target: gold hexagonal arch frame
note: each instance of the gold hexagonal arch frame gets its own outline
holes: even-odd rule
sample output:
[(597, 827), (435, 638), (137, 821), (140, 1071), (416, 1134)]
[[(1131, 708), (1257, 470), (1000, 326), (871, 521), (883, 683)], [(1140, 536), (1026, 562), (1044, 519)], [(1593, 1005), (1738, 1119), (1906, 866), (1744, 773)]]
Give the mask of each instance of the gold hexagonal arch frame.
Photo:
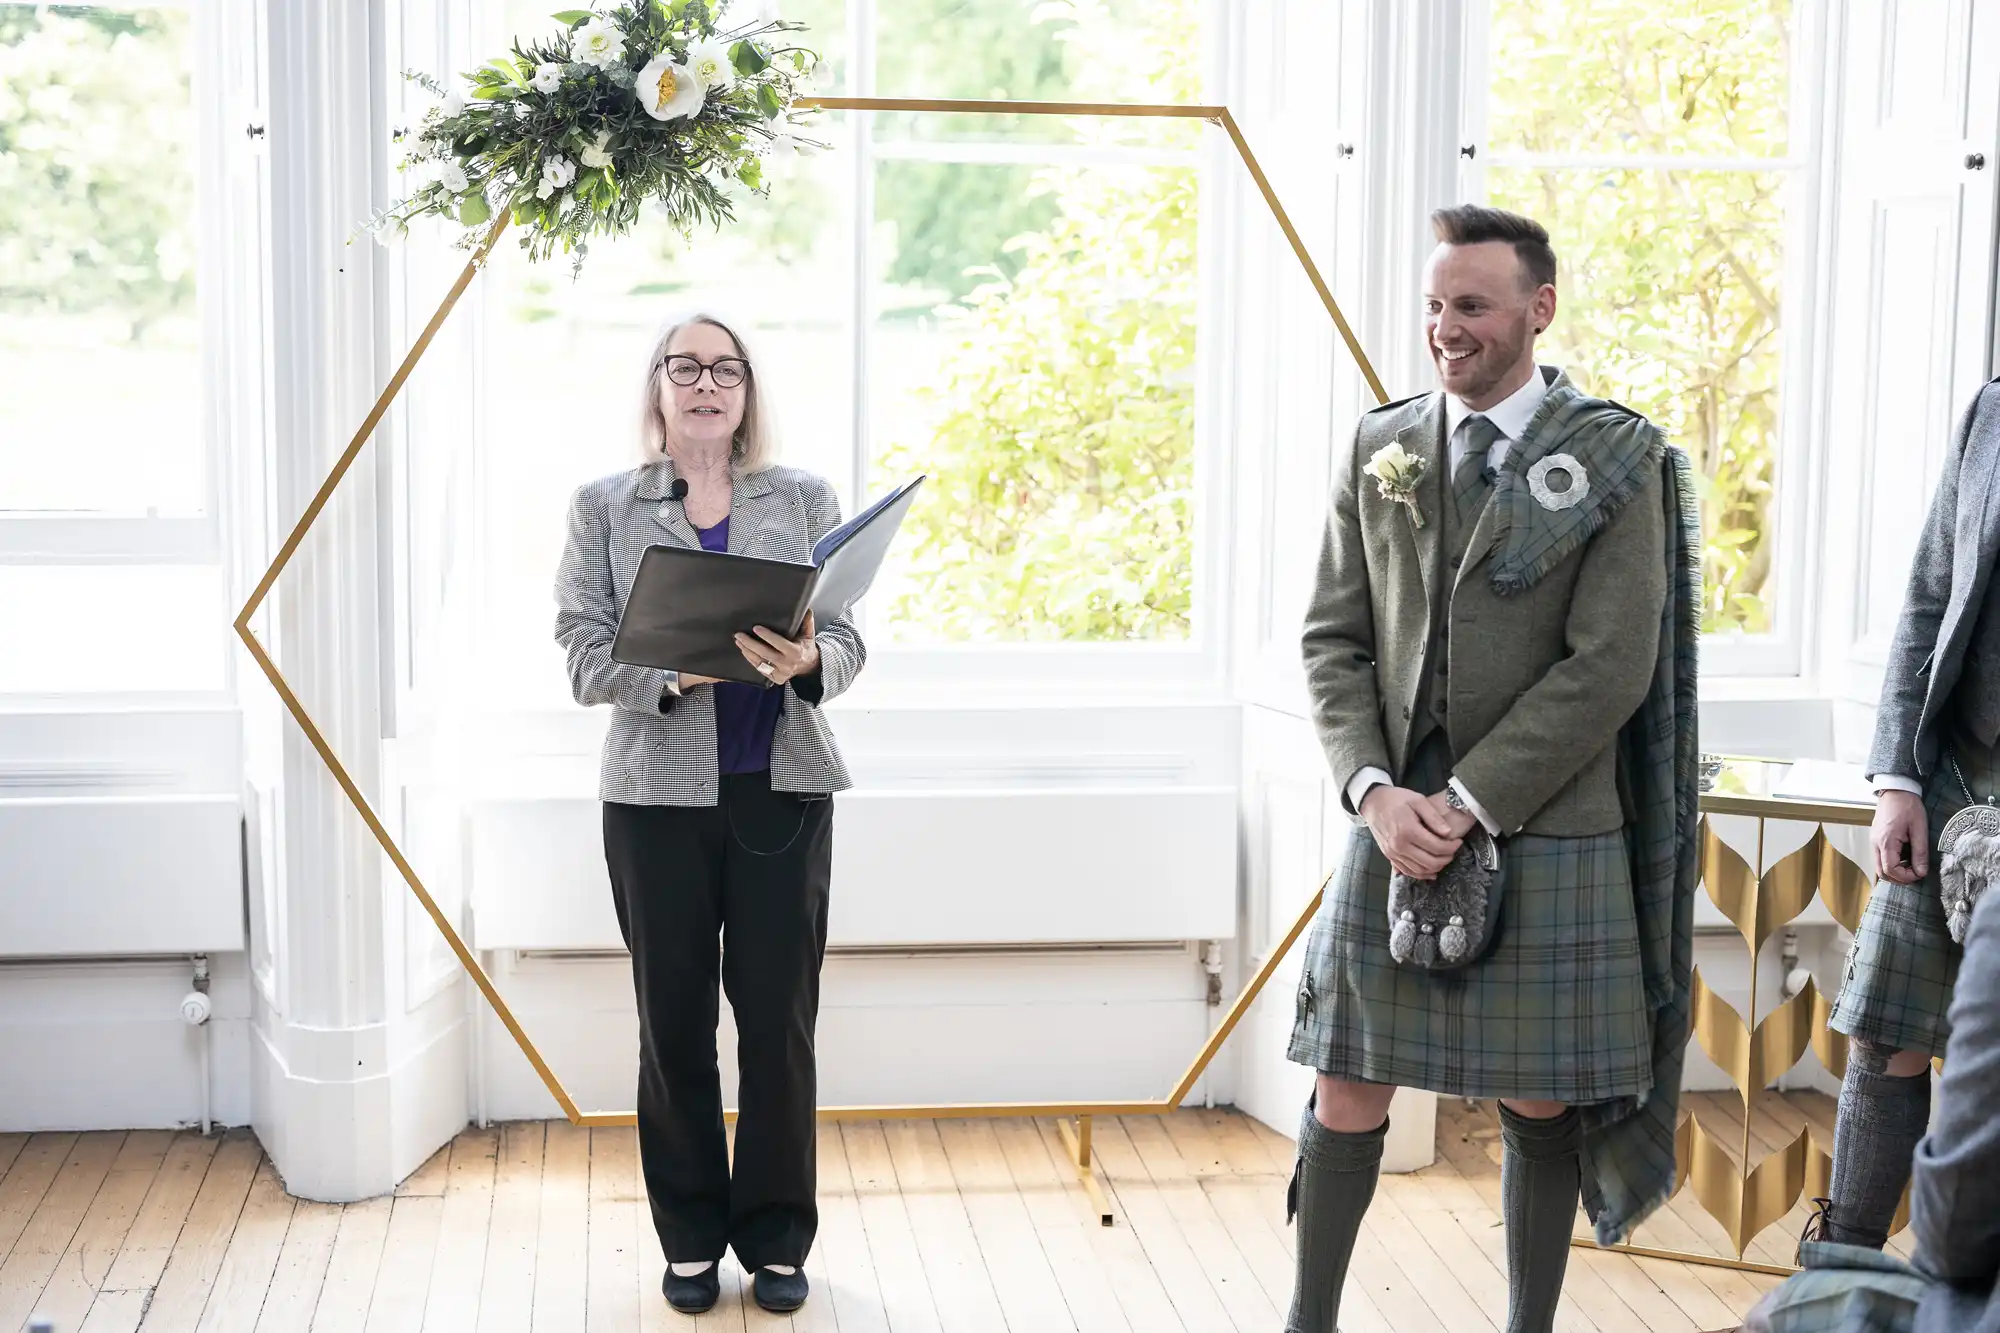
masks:
[[(582, 1126), (634, 1125), (634, 1112), (586, 1112), (576, 1105), (450, 919), (446, 916), (251, 627), (253, 619), (421, 359), (511, 221), (504, 210), (481, 241), (324, 480), (234, 620), (235, 631), (348, 800), (571, 1123)], [(1111, 1225), (1112, 1213), (1091, 1169), (1091, 1117), (1166, 1114), (1178, 1108), (1315, 915), (1325, 892), (1321, 885), (1238, 997), (1173, 1089), (1165, 1097), (1141, 1101), (1059, 1102), (820, 1107), (821, 1119), (1054, 1117), (1103, 1224)], [(824, 97), (799, 99), (801, 108), (846, 111), (1147, 118), (1205, 121), (1224, 130), (1321, 300), (1377, 402), (1388, 401), (1378, 376), (1228, 108), (1215, 105), (1026, 102), (995, 100)]]

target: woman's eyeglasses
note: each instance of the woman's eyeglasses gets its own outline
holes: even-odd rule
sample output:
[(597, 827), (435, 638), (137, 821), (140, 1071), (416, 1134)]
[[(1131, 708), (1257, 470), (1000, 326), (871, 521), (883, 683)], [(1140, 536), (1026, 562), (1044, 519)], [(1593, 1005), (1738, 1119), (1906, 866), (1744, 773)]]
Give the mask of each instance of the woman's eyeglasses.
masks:
[(722, 357), (711, 363), (704, 363), (691, 356), (675, 355), (667, 357), (664, 363), (666, 376), (674, 384), (684, 387), (694, 386), (700, 379), (703, 372), (707, 371), (716, 387), (722, 389), (731, 389), (742, 385), (750, 376), (750, 367), (748, 361), (735, 357)]

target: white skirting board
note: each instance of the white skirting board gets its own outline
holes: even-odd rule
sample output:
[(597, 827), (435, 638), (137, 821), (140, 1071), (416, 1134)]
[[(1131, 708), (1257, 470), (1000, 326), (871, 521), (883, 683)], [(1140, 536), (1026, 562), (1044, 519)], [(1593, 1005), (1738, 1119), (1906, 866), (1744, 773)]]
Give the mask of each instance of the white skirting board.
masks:
[[(1196, 952), (1185, 950), (1158, 953), (985, 958), (830, 958), (824, 970), (818, 1035), (819, 1099), (822, 1104), (945, 1103), (1034, 1100), (1152, 1098), (1166, 1096), (1205, 1041), (1221, 1010), (1206, 1003), (1205, 980)], [(571, 1094), (585, 1110), (631, 1110), (635, 1094), (638, 1032), (628, 965), (623, 959), (526, 959), (510, 965), (505, 955), (492, 960), (496, 982)], [(482, 1011), (475, 1113), (493, 1121), (554, 1115), (556, 1106), (497, 1020)], [(717, 1058), (725, 1104), (735, 1105), (735, 1034), (726, 1001), (722, 1002)], [(1188, 1104), (1211, 1092), (1219, 1103), (1231, 1100), (1230, 1065), (1220, 1061)]]
[[(1064, 790), (860, 791), (837, 797), (830, 941), (835, 946), (1225, 939), (1236, 934), (1237, 811), (1234, 787)], [(480, 801), (469, 814), (469, 866), (477, 948), (527, 950), (620, 948), (603, 858), (600, 809), (596, 801), (554, 798)]]

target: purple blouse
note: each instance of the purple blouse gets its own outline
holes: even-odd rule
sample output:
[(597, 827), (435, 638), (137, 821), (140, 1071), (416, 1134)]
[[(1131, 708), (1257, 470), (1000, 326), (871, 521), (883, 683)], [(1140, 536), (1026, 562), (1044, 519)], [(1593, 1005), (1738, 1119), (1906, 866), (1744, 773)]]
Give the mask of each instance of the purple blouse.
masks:
[[(724, 681), (713, 686), (719, 772), (726, 775), (763, 772), (769, 770), (775, 729), (784, 704), (784, 690)], [(714, 552), (727, 551), (729, 520), (726, 516), (712, 528), (696, 529), (702, 549)]]

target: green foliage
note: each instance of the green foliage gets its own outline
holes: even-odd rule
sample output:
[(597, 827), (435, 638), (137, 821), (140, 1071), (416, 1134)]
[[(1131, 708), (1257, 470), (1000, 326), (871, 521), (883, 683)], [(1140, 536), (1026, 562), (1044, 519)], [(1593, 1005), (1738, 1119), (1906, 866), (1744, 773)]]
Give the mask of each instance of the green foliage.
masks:
[(127, 320), (134, 340), (163, 317), (194, 313), (194, 193), (188, 16), (171, 10), (77, 11), (0, 6), (0, 310), (16, 314), (108, 312)]
[[(1770, 628), (1775, 543), (1768, 539), (1779, 425), (1786, 171), (1603, 170), (1516, 168), (1488, 172), (1491, 202), (1535, 216), (1550, 228), (1562, 266), (1560, 309), (1545, 344), (1545, 359), (1565, 365), (1587, 390), (1625, 403), (1655, 419), (1695, 462), (1706, 537), (1706, 629), (1761, 631)], [(1790, 0), (1706, 0), (1665, 8), (1638, 0), (1495, 0), (1490, 118), (1495, 151), (1779, 156), (1788, 143)]]
[[(630, 233), (647, 203), (683, 234), (733, 218), (732, 180), (755, 190), (762, 181), (757, 156), (792, 138), (787, 113), (811, 64), (803, 47), (769, 45), (803, 25), (778, 20), (725, 31), (708, 0), (673, 5), (654, 0), (624, 0), (590, 12), (575, 10), (554, 16), (557, 26), (541, 39), (515, 41), (510, 56), (493, 59), (465, 75), (466, 96), (460, 97), (427, 75), (409, 75), (441, 99), (413, 134), (404, 168), (416, 177), (414, 193), (369, 220), (373, 230), (402, 230), (412, 218), (432, 215), (465, 225), (465, 199), (475, 196), (511, 211), (530, 259), (543, 259), (561, 249), (580, 267), (592, 236)], [(712, 85), (687, 114), (663, 121), (651, 114), (637, 76), (654, 60), (687, 62), (704, 42), (722, 41), (727, 78)], [(582, 44), (595, 22), (609, 27), (621, 43), (614, 57), (592, 62)], [(481, 233), (472, 227), (459, 244), (477, 245)], [(538, 69), (551, 73), (549, 86), (536, 79)]]
[[(929, 495), (905, 521), (908, 589), (891, 609), (899, 635), (954, 641), (1180, 641), (1192, 632), (1195, 297), (1198, 179), (1194, 171), (1132, 168), (1051, 169), (891, 160), (877, 167), (878, 221), (893, 223), (896, 250), (885, 275), (891, 284), (957, 297), (937, 313), (947, 347), (936, 381), (918, 390), (930, 433), (891, 440), (878, 463), (888, 475), (930, 474)], [(915, 0), (897, 11), (911, 22), (882, 41), (882, 90), (909, 95), (1175, 101), (1195, 100), (1197, 8), (1186, 0)], [(945, 127), (913, 121), (906, 132), (1069, 138), (1086, 133), (1108, 141), (1192, 142), (1142, 122), (1083, 127), (1052, 120)]]
[(1043, 172), (1059, 211), (1051, 226), (1016, 241), (1019, 269), (1012, 279), (990, 272), (962, 306), (943, 312), (942, 333), (953, 341), (941, 381), (925, 395), (940, 409), (929, 441), (897, 441), (881, 461), (890, 473), (930, 472), (932, 493), (910, 516), (904, 529), (914, 586), (893, 608), (897, 622), (949, 640), (1177, 640), (1189, 634), (1192, 582), (1196, 175), (1185, 170), (1100, 170)]

